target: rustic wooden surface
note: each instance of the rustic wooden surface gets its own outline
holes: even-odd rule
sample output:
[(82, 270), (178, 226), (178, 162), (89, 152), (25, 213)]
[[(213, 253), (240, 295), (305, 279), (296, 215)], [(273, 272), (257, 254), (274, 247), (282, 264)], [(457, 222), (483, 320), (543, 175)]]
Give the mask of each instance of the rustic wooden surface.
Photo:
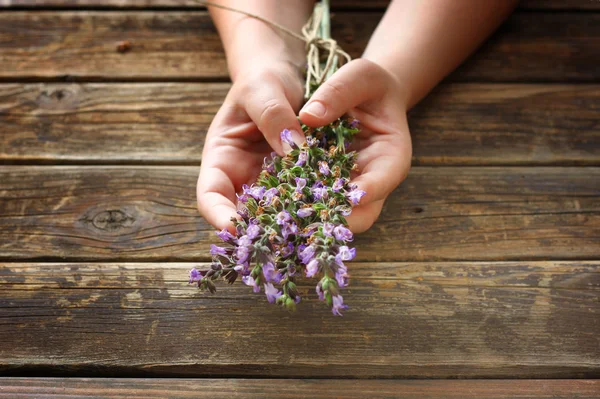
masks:
[[(199, 164), (206, 132), (229, 87), (227, 83), (81, 84), (40, 84), (0, 84), (0, 129), (0, 161), (19, 163), (126, 163)], [(600, 165), (600, 130), (597, 125), (600, 108), (600, 85), (528, 84), (449, 84), (439, 88), (411, 113), (409, 119), (414, 147), (413, 165)]]
[(347, 302), (351, 307), (342, 318), (334, 318), (306, 282), (298, 286), (305, 299), (295, 314), (269, 306), (263, 295), (253, 294), (243, 285), (220, 286), (216, 295), (198, 293), (182, 279), (193, 264), (17, 263), (0, 264), (0, 341), (12, 343), (0, 349), (0, 373), (15, 376), (33, 369), (98, 376), (159, 375), (330, 377), (501, 377), (516, 376), (543, 377), (596, 377), (600, 370), (600, 308), (597, 303), (600, 290), (600, 262), (352, 263), (351, 285), (346, 291)]
[[(207, 13), (202, 11), (97, 12), (51, 11), (33, 13), (23, 12), (0, 13), (0, 79), (5, 81), (16, 80), (164, 80), (173, 79), (186, 80), (227, 79), (227, 70), (221, 44)], [(600, 13), (543, 13), (521, 12), (514, 14), (474, 56), (451, 76), (451, 80), (512, 82), (545, 81), (559, 82), (572, 81), (597, 82), (600, 78), (600, 70), (597, 66), (598, 44), (600, 37)], [(332, 21), (332, 31), (342, 47), (354, 57), (360, 55), (381, 16), (382, 12), (340, 12)], [(119, 53), (116, 46), (123, 40), (129, 40), (132, 46), (129, 52)]]
[[(407, 179), (388, 199), (378, 223), (355, 240), (360, 261), (397, 261), (541, 259), (590, 259), (600, 257), (600, 168), (528, 168), (414, 167)], [(141, 260), (207, 260), (209, 244), (215, 240), (212, 228), (197, 214), (195, 198), (196, 167), (155, 167), (7, 166), (0, 170), (0, 194), (4, 198), (0, 207), (0, 259)]]
[[(492, 38), (409, 115), (414, 147), (413, 169), (408, 179), (391, 195), (376, 226), (355, 240), (358, 250), (345, 300), (351, 306), (343, 318), (333, 318), (306, 281), (299, 284), (304, 300), (296, 314), (277, 309), (242, 285), (222, 286), (216, 295), (202, 294), (186, 283), (187, 269), (207, 262), (209, 244), (215, 242), (212, 230), (196, 212), (195, 185), (205, 131), (229, 88), (222, 47), (207, 13), (187, 0), (0, 0), (0, 165), (0, 179), (0, 376), (0, 397), (276, 397), (535, 398), (600, 397), (598, 380), (565, 380), (565, 378), (600, 378), (600, 88), (599, 84), (600, 1), (585, 0), (526, 0)], [(334, 0), (333, 33), (353, 56), (359, 56), (388, 1)], [(217, 379), (20, 379), (15, 376), (108, 377), (222, 377)], [(463, 378), (471, 380), (403, 381), (398, 378)], [(117, 53), (118, 42), (129, 39), (131, 51)], [(545, 378), (541, 380), (484, 380), (480, 378)], [(240, 377), (293, 378), (246, 380)]]
[(573, 398), (588, 399), (597, 399), (600, 386), (597, 380), (500, 380), (452, 381), (410, 381), (368, 380), (364, 381), (334, 380), (229, 379), (88, 379), (82, 378), (70, 379), (48, 378), (39, 379), (27, 378), (0, 378), (0, 398), (6, 397), (11, 398), (27, 395), (43, 395), (50, 394), (57, 398), (105, 398), (126, 398), (135, 399), (158, 398), (261, 398), (314, 398), (317, 391), (320, 398), (362, 398), (445, 399), (569, 399)]

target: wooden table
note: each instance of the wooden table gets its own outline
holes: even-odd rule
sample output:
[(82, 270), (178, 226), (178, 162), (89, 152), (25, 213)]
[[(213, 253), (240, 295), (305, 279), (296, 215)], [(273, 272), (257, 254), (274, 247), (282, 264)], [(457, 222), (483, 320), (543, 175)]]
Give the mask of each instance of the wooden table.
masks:
[[(342, 318), (333, 318), (306, 283), (301, 288), (308, 298), (294, 315), (274, 307), (242, 285), (224, 286), (215, 295), (201, 294), (187, 284), (187, 269), (209, 261), (209, 244), (216, 241), (211, 228), (196, 212), (195, 185), (205, 132), (229, 87), (222, 46), (205, 9), (182, 0), (0, 0), (0, 189), (0, 392), (0, 397), (198, 397), (513, 398), (600, 398), (600, 234), (600, 2), (591, 0), (526, 0), (487, 44), (409, 115), (414, 142), (413, 169), (405, 182), (393, 193), (375, 227), (355, 240), (359, 255), (350, 268), (352, 280), (345, 297), (350, 308)], [(359, 56), (387, 1), (335, 0), (334, 35), (353, 56)], [(118, 44), (127, 39), (132, 48), (120, 53)]]

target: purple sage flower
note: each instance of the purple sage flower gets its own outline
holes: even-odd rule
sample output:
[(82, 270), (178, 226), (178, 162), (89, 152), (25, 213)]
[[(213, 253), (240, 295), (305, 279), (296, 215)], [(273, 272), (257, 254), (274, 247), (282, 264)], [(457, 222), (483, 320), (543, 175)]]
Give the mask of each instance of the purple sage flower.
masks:
[(329, 165), (324, 161), (319, 161), (318, 166), (319, 164), (319, 169), (320, 173), (326, 176), (330, 174), (330, 172)]
[(287, 245), (282, 247), (280, 252), (280, 256), (284, 258), (289, 256), (290, 255), (294, 252), (294, 247), (293, 243), (289, 242)]
[(253, 240), (255, 238), (260, 234), (261, 230), (261, 228), (256, 224), (250, 224), (247, 229), (246, 232), (248, 238)]
[(353, 189), (353, 190), (346, 194), (346, 196), (353, 204), (354, 205), (358, 205), (360, 201), (360, 200), (366, 193), (365, 191), (358, 189)]
[(306, 162), (308, 157), (308, 153), (305, 151), (300, 151), (298, 158), (298, 161), (294, 164), (297, 166), (301, 166), (305, 165)]
[(282, 292), (278, 290), (270, 283), (265, 283), (264, 285), (265, 293), (269, 302), (271, 303), (275, 303), (278, 298), (282, 295)]
[(278, 192), (277, 188), (272, 188), (268, 190), (264, 193), (264, 195), (263, 200), (266, 205), (270, 205), (274, 197), (279, 194), (279, 190)]
[(295, 191), (298, 193), (302, 193), (303, 188), (306, 186), (306, 179), (297, 177), (296, 179), (295, 177), (296, 187)]
[(227, 256), (227, 251), (225, 248), (217, 246), (218, 245), (211, 244), (211, 247), (210, 254), (214, 256), (219, 255)]
[(276, 221), (278, 225), (284, 225), (291, 220), (291, 218), (290, 213), (284, 210), (284, 211), (279, 212), (276, 217)]
[(298, 229), (297, 225), (293, 222), (292, 222), (288, 224), (284, 224), (282, 227), (282, 234), (284, 239), (288, 239), (289, 235), (295, 234), (294, 235), (298, 233)]
[(249, 187), (247, 185), (245, 189), (244, 187), (244, 194), (245, 194), (249, 195), (255, 199), (255, 200), (260, 201), (264, 195), (266, 190), (266, 188), (261, 186), (255, 186)]
[(306, 267), (306, 277), (312, 277), (318, 272), (319, 268), (319, 260), (317, 259), (312, 259), (308, 264)]
[(350, 126), (353, 130), (354, 129), (358, 128), (360, 121), (357, 119), (353, 119), (351, 123), (350, 121)]
[(341, 310), (349, 308), (348, 307), (348, 306), (343, 304), (343, 297), (340, 295), (336, 295), (332, 297), (333, 303), (332, 311), (334, 315), (338, 316), (342, 316)]
[(332, 238), (335, 225), (334, 224), (329, 222), (325, 222), (323, 225), (323, 233), (326, 234), (324, 235)]
[(343, 188), (345, 181), (343, 178), (339, 178), (334, 181), (334, 183), (331, 189), (335, 192), (338, 192)]
[(283, 277), (279, 271), (275, 269), (274, 264), (269, 262), (264, 265), (263, 265), (262, 269), (264, 277), (267, 282), (271, 282), (280, 283)]
[(291, 131), (287, 129), (285, 129), (280, 133), (280, 137), (282, 141), (282, 142), (286, 143), (293, 149), (297, 148), (297, 144), (293, 141)]
[(191, 284), (195, 282), (197, 282), (203, 278), (203, 276), (201, 272), (199, 272), (194, 266), (189, 272), (190, 280), (189, 278), (189, 283)]
[(310, 207), (306, 207), (308, 208), (302, 208), (297, 211), (298, 218), (299, 217), (303, 217), (301, 218), (307, 217), (313, 214), (314, 213), (314, 209)]
[(354, 248), (350, 248), (347, 246), (340, 246), (338, 250), (338, 255), (337, 253), (336, 257), (339, 256), (340, 260), (345, 261), (351, 261), (356, 255), (356, 249)]
[(243, 283), (249, 286), (253, 287), (253, 291), (256, 293), (260, 292), (260, 286), (257, 284), (255, 279), (251, 276), (243, 276), (242, 279)]
[(342, 225), (338, 225), (338, 226), (334, 228), (334, 235), (337, 240), (344, 241), (352, 241), (353, 237), (353, 235), (351, 231)]
[(311, 193), (312, 193), (315, 200), (317, 201), (323, 199), (327, 199), (328, 195), (328, 190), (326, 186), (325, 188), (323, 184), (321, 181), (317, 181), (313, 186), (311, 189)]
[(226, 229), (224, 229), (219, 232), (216, 233), (219, 238), (225, 242), (233, 243), (235, 241), (235, 237)]
[(316, 247), (313, 245), (309, 245), (300, 252), (299, 251), (298, 256), (303, 264), (307, 264), (314, 258), (316, 250)]
[(322, 289), (322, 285), (320, 281), (316, 287), (316, 293), (318, 294), (319, 300), (323, 301), (325, 299), (324, 297), (324, 293)]

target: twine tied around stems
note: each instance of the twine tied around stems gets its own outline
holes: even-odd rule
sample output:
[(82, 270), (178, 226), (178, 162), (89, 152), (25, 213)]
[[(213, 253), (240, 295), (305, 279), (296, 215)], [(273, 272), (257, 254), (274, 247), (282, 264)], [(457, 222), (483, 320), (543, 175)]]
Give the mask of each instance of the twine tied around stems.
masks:
[[(307, 62), (307, 66), (305, 88), (305, 100), (309, 98), (311, 94), (311, 89), (320, 85), (331, 75), (336, 68), (346, 63), (351, 61), (351, 57), (339, 46), (335, 40), (329, 37), (329, 33), (319, 35), (320, 31), (324, 24), (323, 19), (329, 17), (327, 6), (321, 7), (316, 7), (312, 15), (304, 26), (299, 34), (277, 23), (255, 14), (227, 6), (208, 1), (198, 0), (193, 0), (200, 4), (214, 7), (245, 15), (258, 20), (276, 29), (305, 43)], [(321, 63), (322, 56), (326, 55), (326, 61)]]

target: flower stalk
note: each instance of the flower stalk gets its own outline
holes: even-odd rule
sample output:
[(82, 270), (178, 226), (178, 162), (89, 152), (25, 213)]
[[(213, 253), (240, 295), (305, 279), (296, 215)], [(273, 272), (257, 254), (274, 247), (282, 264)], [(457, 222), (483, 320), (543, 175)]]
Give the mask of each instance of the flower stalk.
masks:
[[(203, 271), (193, 268), (190, 272), (190, 284), (197, 284), (200, 289), (215, 292), (215, 280), (223, 279), (232, 284), (239, 279), (256, 292), (263, 290), (269, 302), (278, 304), (292, 311), (301, 300), (296, 281), (302, 277), (318, 279), (315, 289), (319, 299), (327, 304), (335, 315), (341, 315), (346, 306), (340, 291), (348, 285), (348, 269), (345, 263), (355, 258), (356, 250), (347, 245), (354, 239), (345, 219), (366, 193), (350, 183), (351, 171), (357, 170), (356, 152), (347, 150), (353, 138), (359, 132), (358, 121), (345, 116), (329, 125), (318, 128), (302, 126), (306, 141), (299, 147), (293, 140), (288, 129), (281, 132), (281, 140), (290, 145), (292, 151), (283, 157), (273, 153), (266, 158), (256, 183), (250, 186), (244, 185), (238, 197), (238, 219), (232, 219), (235, 229), (235, 235), (226, 230), (216, 233), (225, 246), (211, 245), (212, 263), (210, 269)], [(329, 22), (328, 1), (315, 4), (315, 13), (321, 13), (320, 34), (329, 37)], [(306, 83), (315, 91), (319, 84), (314, 77)], [(337, 59), (329, 71), (337, 69)]]

